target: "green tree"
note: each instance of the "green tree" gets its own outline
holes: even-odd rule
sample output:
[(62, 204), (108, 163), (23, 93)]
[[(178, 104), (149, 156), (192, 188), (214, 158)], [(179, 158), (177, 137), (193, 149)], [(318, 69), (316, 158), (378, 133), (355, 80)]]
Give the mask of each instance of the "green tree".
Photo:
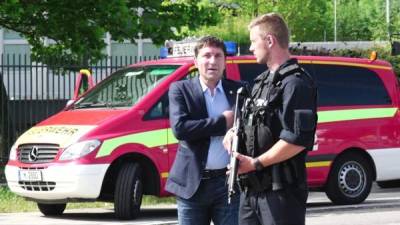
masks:
[[(248, 32), (247, 25), (255, 16), (270, 12), (278, 12), (287, 20), (291, 33), (292, 41), (322, 41), (326, 39), (326, 34), (330, 33), (333, 28), (328, 26), (330, 21), (325, 17), (329, 8), (329, 4), (324, 0), (250, 0), (246, 1), (232, 0), (221, 1), (216, 2), (219, 6), (219, 11), (222, 17), (221, 22), (215, 26), (205, 26), (195, 31), (189, 32), (192, 35), (202, 35), (209, 34), (216, 35), (227, 40), (233, 40), (243, 44), (248, 43)], [(235, 5), (238, 7), (231, 7)]]
[[(388, 25), (386, 19), (386, 0), (337, 0), (337, 41), (359, 41), (388, 40)], [(390, 0), (390, 23), (389, 28), (392, 33), (398, 33), (400, 30), (400, 2)], [(332, 9), (328, 11), (332, 20), (332, 28), (333, 26), (333, 1), (329, 4), (331, 4)]]
[(337, 1), (337, 39), (339, 41), (349, 41), (370, 40), (372, 36), (373, 29), (379, 24), (372, 23), (372, 19), (379, 18), (376, 22), (381, 20), (384, 22), (383, 14), (379, 13), (381, 11), (381, 7), (376, 3), (379, 1), (367, 1), (361, 0), (351, 1), (344, 0), (340, 1)]
[(326, 33), (328, 33), (330, 29), (328, 25), (329, 21), (325, 16), (327, 12), (328, 8), (328, 1), (324, 0), (279, 0), (271, 3), (271, 9), (268, 11), (278, 12), (285, 18), (287, 22), (291, 32), (291, 41), (299, 42), (310, 41), (324, 41), (325, 39)]
[[(65, 1), (55, 0), (5, 0), (0, 5), (0, 26), (20, 33), (32, 46), (32, 51), (35, 61), (48, 62), (55, 58), (61, 58), (72, 63), (85, 63), (96, 62), (104, 57), (103, 50), (105, 46), (104, 39), (106, 32), (110, 33), (113, 40), (122, 41), (126, 39), (132, 41), (140, 36), (144, 38), (151, 38), (155, 44), (162, 44), (165, 39), (178, 38), (183, 34), (182, 30), (190, 30), (202, 25), (215, 23), (217, 19), (217, 12), (207, 0), (196, 1), (192, 0), (165, 0), (161, 1), (145, 0), (72, 0)], [(44, 36), (52, 40), (55, 44), (46, 44), (43, 40)]]
[[(191, 35), (215, 34), (227, 39), (247, 43), (246, 37), (248, 36), (247, 25), (253, 17), (269, 12), (278, 12), (287, 20), (291, 33), (291, 39), (293, 42), (316, 41), (334, 41), (334, 0), (249, 0), (245, 1), (235, 0), (214, 0), (219, 7), (220, 14), (222, 18), (216, 26), (205, 26), (196, 31), (192, 31)], [(400, 1), (390, 1), (390, 23), (389, 30), (386, 20), (386, 0), (336, 0), (337, 6), (336, 10), (337, 22), (337, 41), (359, 41), (388, 40), (388, 32), (395, 34), (394, 39), (400, 39)], [(233, 9), (227, 6), (238, 5)]]

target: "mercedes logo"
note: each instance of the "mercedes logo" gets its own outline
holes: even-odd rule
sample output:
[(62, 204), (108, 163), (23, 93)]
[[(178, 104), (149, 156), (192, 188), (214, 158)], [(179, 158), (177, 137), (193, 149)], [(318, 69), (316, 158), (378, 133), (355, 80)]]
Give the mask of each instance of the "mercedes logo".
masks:
[(30, 152), (28, 157), (29, 159), (29, 161), (33, 162), (37, 160), (39, 155), (39, 150), (37, 146), (33, 146)]

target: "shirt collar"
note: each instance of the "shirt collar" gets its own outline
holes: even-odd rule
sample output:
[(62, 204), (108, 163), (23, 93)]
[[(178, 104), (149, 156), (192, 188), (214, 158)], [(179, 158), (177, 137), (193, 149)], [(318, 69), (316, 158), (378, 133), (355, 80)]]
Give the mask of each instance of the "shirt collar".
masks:
[[(203, 93), (207, 91), (208, 89), (209, 91), (209, 89), (203, 81), (199, 78), (200, 82), (200, 84), (202, 88)], [(223, 81), (219, 80), (216, 86), (216, 90), (218, 90), (222, 92), (223, 90), (222, 86), (222, 82)]]

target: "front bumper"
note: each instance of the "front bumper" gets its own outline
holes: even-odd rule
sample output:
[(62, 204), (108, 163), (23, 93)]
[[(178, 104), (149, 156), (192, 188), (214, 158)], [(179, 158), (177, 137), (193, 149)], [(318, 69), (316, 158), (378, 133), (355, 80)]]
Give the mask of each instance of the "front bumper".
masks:
[(7, 165), (5, 169), (5, 173), (8, 185), (11, 191), (21, 196), (26, 197), (35, 201), (42, 202), (52, 201), (56, 202), (68, 202), (69, 199), (95, 199), (99, 197), (104, 177), (109, 165), (110, 164), (83, 165), (69, 164), (67, 165), (63, 165), (51, 166), (47, 168), (29, 168), (29, 170), (35, 170), (40, 171), (41, 175), (40, 181), (36, 180), (32, 181), (21, 181), (19, 172), (21, 168), (14, 166)]

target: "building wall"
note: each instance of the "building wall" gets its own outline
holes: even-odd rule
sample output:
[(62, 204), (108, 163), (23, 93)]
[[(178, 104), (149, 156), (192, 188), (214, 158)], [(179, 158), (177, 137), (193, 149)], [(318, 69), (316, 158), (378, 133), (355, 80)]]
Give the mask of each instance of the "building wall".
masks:
[[(109, 56), (116, 56), (149, 57), (159, 56), (160, 53), (159, 46), (154, 45), (150, 39), (140, 39), (136, 40), (136, 43), (131, 43), (128, 41), (121, 43), (116, 42), (111, 40), (110, 36), (106, 34), (104, 39), (107, 44), (107, 48), (103, 51)], [(27, 41), (20, 35), (17, 32), (5, 29), (0, 29), (0, 54), (8, 55), (7, 54), (11, 55), (16, 54), (14, 55), (25, 54), (30, 55), (30, 47)], [(48, 42), (51, 43), (51, 40)]]
[[(70, 93), (74, 86), (74, 77), (71, 73), (67, 74), (60, 74), (54, 73), (44, 65), (31, 61), (30, 56), (31, 51), (29, 43), (20, 35), (14, 31), (0, 28), (0, 71), (3, 75), (3, 82), (7, 91), (10, 100), (49, 99), (70, 98), (71, 96), (65, 96), (65, 93)], [(119, 43), (112, 41), (109, 34), (105, 34), (104, 39), (108, 46), (103, 51), (108, 57), (98, 64), (105, 65), (124, 66), (130, 63), (156, 57), (159, 57), (159, 48), (153, 44), (150, 39), (140, 39), (133, 43), (126, 41)], [(105, 77), (99, 77), (95, 74), (93, 74), (96, 83)], [(111, 73), (111, 70), (104, 72), (107, 74)], [(51, 44), (52, 40), (46, 40)], [(34, 83), (35, 81), (35, 85), (28, 85)]]

